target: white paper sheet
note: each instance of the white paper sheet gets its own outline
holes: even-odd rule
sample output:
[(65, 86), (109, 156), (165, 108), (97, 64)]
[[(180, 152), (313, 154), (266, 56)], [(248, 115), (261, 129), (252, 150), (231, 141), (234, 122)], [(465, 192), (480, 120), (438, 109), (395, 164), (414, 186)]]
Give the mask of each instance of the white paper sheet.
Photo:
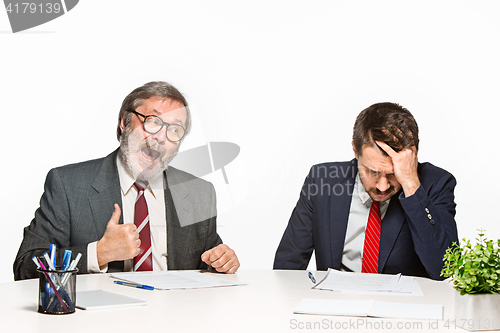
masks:
[(355, 316), (389, 318), (424, 319), (433, 319), (442, 320), (443, 312), (443, 306), (432, 304), (416, 304), (388, 302), (370, 300), (366, 301), (348, 300), (312, 299), (303, 299), (294, 310), (294, 313), (303, 314)]
[(122, 280), (138, 284), (152, 286), (156, 289), (191, 289), (202, 288), (221, 287), (241, 285), (244, 284), (235, 282), (215, 276), (209, 273), (203, 273), (199, 271), (162, 271), (164, 272), (146, 273), (117, 273), (111, 274), (111, 277)]
[(144, 300), (101, 289), (102, 290), (95, 290), (76, 292), (76, 307), (81, 309), (88, 310), (104, 309), (120, 307), (138, 306), (143, 305), (147, 305), (147, 302)]
[(416, 279), (412, 277), (403, 276), (400, 274), (395, 275), (375, 274), (358, 274), (349, 272), (345, 272), (329, 269), (327, 274), (324, 279), (312, 288), (325, 290), (340, 291), (343, 293), (354, 293), (404, 295), (423, 295)]

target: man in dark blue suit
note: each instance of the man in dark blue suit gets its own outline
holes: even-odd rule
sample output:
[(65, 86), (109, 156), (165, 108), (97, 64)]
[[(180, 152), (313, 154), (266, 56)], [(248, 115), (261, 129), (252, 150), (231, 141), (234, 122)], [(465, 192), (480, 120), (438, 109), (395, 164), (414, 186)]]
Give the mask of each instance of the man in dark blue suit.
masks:
[(348, 162), (324, 163), (312, 167), (302, 188), (299, 199), (277, 250), (273, 269), (306, 269), (313, 251), (315, 251), (317, 270), (332, 268), (347, 271), (368, 272), (363, 264), (363, 253), (368, 263), (368, 251), (365, 244), (365, 235), (372, 202), (378, 202), (380, 214), (378, 238), (374, 272), (393, 274), (398, 273), (441, 280), (440, 274), (446, 249), (458, 240), (455, 217), (454, 189), (457, 181), (450, 173), (429, 163), (418, 163), (418, 125), (408, 110), (395, 103), (377, 103), (360, 112), (356, 120), (353, 133), (353, 149), (356, 158)]

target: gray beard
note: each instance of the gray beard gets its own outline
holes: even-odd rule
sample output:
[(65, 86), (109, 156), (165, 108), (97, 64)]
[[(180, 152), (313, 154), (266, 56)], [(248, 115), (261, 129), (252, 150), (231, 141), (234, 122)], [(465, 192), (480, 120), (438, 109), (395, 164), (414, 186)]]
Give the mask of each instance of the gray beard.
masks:
[(165, 160), (161, 160), (162, 156), (153, 169), (146, 169), (140, 170), (139, 165), (141, 164), (136, 160), (137, 152), (132, 152), (132, 150), (141, 149), (142, 147), (136, 142), (130, 142), (134, 140), (134, 138), (130, 136), (134, 134), (129, 125), (124, 129), (120, 139), (120, 144), (119, 157), (124, 164), (129, 174), (136, 180), (150, 181), (163, 173), (168, 167), (168, 165), (177, 154), (178, 153), (178, 149), (173, 153), (167, 156)]

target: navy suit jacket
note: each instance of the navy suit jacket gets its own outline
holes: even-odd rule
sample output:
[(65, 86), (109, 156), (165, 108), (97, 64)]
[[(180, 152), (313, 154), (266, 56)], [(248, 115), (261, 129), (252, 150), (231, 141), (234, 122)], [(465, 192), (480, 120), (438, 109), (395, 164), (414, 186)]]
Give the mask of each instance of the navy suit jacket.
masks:
[[(382, 221), (378, 273), (400, 274), (427, 277), (441, 281), (440, 273), (443, 266), (443, 257), (447, 248), (452, 246), (453, 241), (458, 243), (457, 229), (454, 218), (455, 214), (454, 189), (457, 181), (450, 173), (429, 163), (419, 163), (418, 172), (421, 185), (413, 195), (405, 198), (402, 190), (392, 197), (385, 216)], [(317, 270), (325, 270), (329, 268), (340, 269), (345, 238), (357, 168), (357, 159), (348, 162), (326, 163), (313, 166), (305, 181), (298, 201), (275, 255), (274, 269), (306, 269), (313, 251), (315, 251)]]

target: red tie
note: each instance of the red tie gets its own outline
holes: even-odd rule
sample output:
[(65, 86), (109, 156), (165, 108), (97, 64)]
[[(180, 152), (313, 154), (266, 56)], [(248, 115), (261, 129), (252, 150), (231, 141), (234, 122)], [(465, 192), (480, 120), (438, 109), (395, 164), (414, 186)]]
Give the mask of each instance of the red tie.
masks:
[(368, 221), (366, 229), (363, 253), (362, 264), (362, 273), (378, 273), (378, 268), (379, 246), (380, 242), (381, 222), (380, 211), (379, 206), (379, 202), (373, 201), (370, 209)]
[(152, 271), (152, 256), (151, 241), (148, 209), (144, 194), (144, 189), (148, 184), (141, 184), (135, 181), (134, 185), (137, 189), (138, 193), (135, 205), (135, 209), (134, 224), (136, 225), (141, 243), (140, 248), (140, 252), (134, 259), (134, 271)]

